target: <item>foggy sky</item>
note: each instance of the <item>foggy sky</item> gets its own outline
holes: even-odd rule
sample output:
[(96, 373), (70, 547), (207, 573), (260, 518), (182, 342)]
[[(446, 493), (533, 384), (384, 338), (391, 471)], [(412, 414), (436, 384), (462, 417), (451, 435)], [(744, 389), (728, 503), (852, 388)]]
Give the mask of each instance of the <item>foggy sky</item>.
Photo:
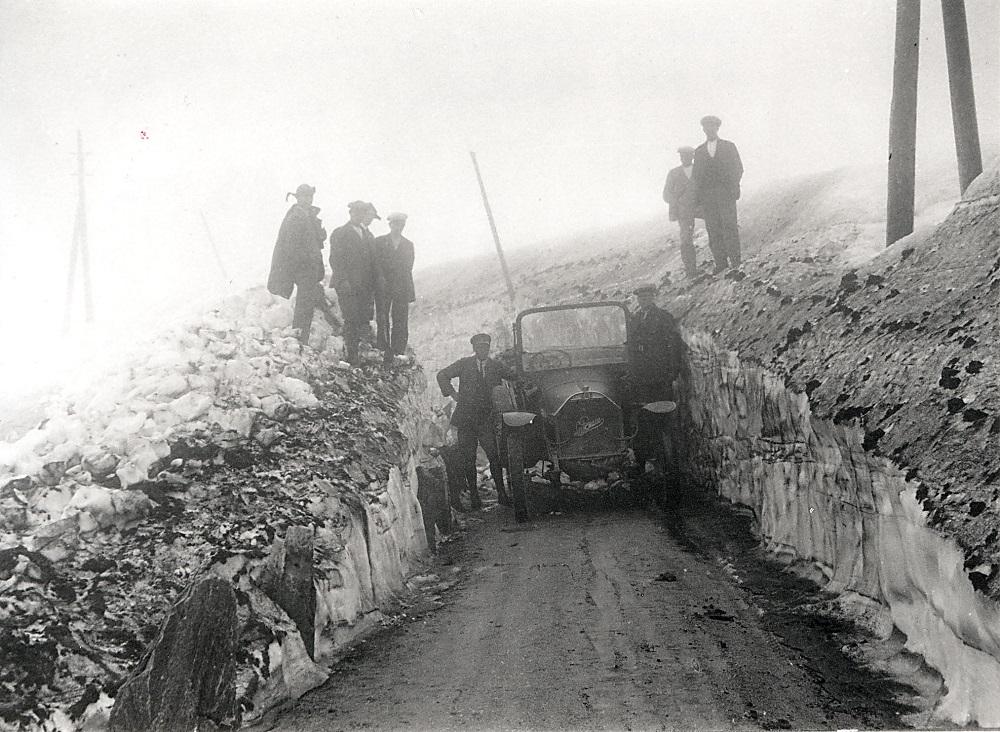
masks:
[[(119, 340), (205, 300), (264, 281), (287, 192), (311, 182), (328, 231), (345, 221), (348, 200), (371, 199), (383, 215), (398, 208), (411, 214), (406, 234), (416, 242), (418, 265), (464, 259), (493, 249), (468, 153), (478, 154), (502, 239), (509, 249), (580, 230), (666, 213), (659, 195), (676, 146), (703, 140), (697, 119), (710, 112), (724, 119), (720, 135), (738, 143), (746, 169), (746, 189), (789, 175), (853, 164), (885, 165), (895, 5), (889, 0), (594, 2), (185, 2), (4, 0), (0, 7), (0, 315), (0, 334), (45, 354), (58, 343), (77, 196), (76, 131), (82, 132), (86, 149), (89, 243), (99, 332)], [(924, 1), (918, 157), (953, 155), (939, 3)], [(994, 140), (998, 125), (1000, 0), (973, 0), (968, 7), (982, 134)], [(202, 215), (219, 250), (225, 275), (213, 257)]]

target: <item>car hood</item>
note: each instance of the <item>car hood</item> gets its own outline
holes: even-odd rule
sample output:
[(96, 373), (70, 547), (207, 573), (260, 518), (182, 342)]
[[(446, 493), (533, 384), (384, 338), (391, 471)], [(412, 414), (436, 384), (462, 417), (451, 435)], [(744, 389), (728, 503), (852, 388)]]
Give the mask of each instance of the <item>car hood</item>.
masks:
[(585, 391), (602, 395), (616, 403), (620, 403), (618, 379), (601, 369), (586, 367), (581, 367), (534, 373), (530, 378), (539, 386), (543, 411), (550, 416), (556, 414), (571, 397)]

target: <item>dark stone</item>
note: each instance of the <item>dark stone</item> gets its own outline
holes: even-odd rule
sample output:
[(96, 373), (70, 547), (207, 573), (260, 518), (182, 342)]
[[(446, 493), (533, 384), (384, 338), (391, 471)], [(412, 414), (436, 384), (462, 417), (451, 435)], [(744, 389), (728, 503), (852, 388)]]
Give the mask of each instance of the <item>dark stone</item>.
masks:
[(235, 596), (231, 584), (215, 576), (207, 576), (193, 584), (169, 612), (156, 640), (136, 669), (118, 691), (110, 719), (110, 730), (160, 731), (191, 730), (206, 726), (206, 720), (218, 726), (238, 726), (235, 684), (235, 656), (238, 644), (238, 634)]
[(983, 362), (978, 360), (971, 360), (968, 364), (965, 369), (967, 373), (972, 374), (977, 374), (981, 371), (983, 366)]
[(946, 403), (949, 414), (954, 414), (963, 410), (965, 406), (965, 403), (963, 399), (956, 397), (948, 399)]
[(962, 347), (965, 349), (971, 348), (978, 344), (978, 340), (971, 336), (965, 338), (962, 343)]
[(812, 393), (820, 386), (823, 385), (821, 381), (817, 379), (813, 379), (805, 384), (805, 390), (807, 397), (811, 397)]
[(863, 442), (863, 449), (866, 451), (870, 451), (875, 449), (880, 439), (884, 436), (885, 432), (880, 428), (866, 432)]
[(949, 367), (944, 367), (941, 372), (941, 376), (938, 383), (941, 386), (948, 389), (955, 389), (961, 384), (961, 380), (956, 376), (959, 372), (957, 369)]
[(869, 274), (866, 278), (865, 283), (865, 287), (879, 287), (884, 283), (885, 279), (884, 277), (876, 274)]
[(983, 501), (971, 501), (969, 509), (969, 515), (972, 517), (976, 517), (983, 513), (986, 507), (986, 503)]
[(101, 556), (96, 556), (88, 559), (80, 566), (81, 570), (90, 572), (99, 573), (115, 568), (117, 565), (116, 561), (110, 558)]
[(249, 468), (253, 465), (254, 461), (252, 453), (244, 447), (234, 447), (223, 450), (222, 454), (224, 462), (231, 467), (239, 469)]
[(310, 658), (314, 659), (316, 598), (313, 571), (313, 530), (311, 526), (291, 526), (286, 533), (283, 552), (277, 556), (278, 561), (261, 575), (260, 587), (295, 623)]
[(447, 477), (443, 466), (436, 466), (430, 467), (418, 466), (416, 470), (418, 482), (417, 498), (422, 510), (425, 532), (429, 546), (432, 551), (436, 550), (435, 528), (442, 534), (449, 534), (452, 530), (452, 516)]
[(979, 422), (987, 418), (989, 414), (980, 410), (973, 408), (964, 409), (963, 416), (963, 420), (967, 422)]

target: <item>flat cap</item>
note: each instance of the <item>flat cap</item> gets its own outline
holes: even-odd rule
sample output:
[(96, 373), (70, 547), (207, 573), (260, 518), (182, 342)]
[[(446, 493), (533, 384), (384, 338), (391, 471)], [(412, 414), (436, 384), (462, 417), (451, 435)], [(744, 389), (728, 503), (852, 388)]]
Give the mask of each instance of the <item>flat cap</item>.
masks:
[(677, 148), (677, 152), (683, 154), (687, 153), (692, 155), (695, 151), (695, 147), (685, 145)]
[(386, 217), (386, 221), (394, 221), (392, 220), (406, 221), (409, 216), (405, 213), (396, 211), (389, 213)]
[(714, 115), (707, 115), (702, 117), (700, 122), (702, 126), (708, 125), (717, 127), (721, 126), (722, 122), (720, 118)]
[(655, 294), (658, 288), (653, 284), (649, 283), (645, 283), (639, 285), (633, 290), (634, 294)]
[(470, 343), (474, 346), (480, 343), (489, 344), (491, 343), (491, 336), (486, 333), (479, 333), (474, 335), (470, 339)]

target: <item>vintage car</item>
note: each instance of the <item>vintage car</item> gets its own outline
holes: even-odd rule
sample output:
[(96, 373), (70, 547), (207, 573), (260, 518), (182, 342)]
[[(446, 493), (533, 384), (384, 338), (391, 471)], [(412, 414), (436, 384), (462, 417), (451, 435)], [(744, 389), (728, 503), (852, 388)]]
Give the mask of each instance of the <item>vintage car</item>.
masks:
[(587, 481), (624, 470), (631, 442), (636, 434), (636, 410), (640, 407), (659, 414), (672, 412), (676, 406), (673, 402), (655, 402), (639, 406), (629, 402), (627, 384), (629, 368), (629, 314), (623, 302), (607, 301), (578, 304), (538, 307), (519, 312), (513, 327), (514, 342), (513, 357), (517, 378), (494, 389), (493, 402), (500, 419), (500, 448), (506, 459), (516, 520), (527, 520), (526, 470), (545, 459), (551, 466), (545, 471), (554, 485), (561, 485), (560, 474), (565, 472), (572, 480)]

